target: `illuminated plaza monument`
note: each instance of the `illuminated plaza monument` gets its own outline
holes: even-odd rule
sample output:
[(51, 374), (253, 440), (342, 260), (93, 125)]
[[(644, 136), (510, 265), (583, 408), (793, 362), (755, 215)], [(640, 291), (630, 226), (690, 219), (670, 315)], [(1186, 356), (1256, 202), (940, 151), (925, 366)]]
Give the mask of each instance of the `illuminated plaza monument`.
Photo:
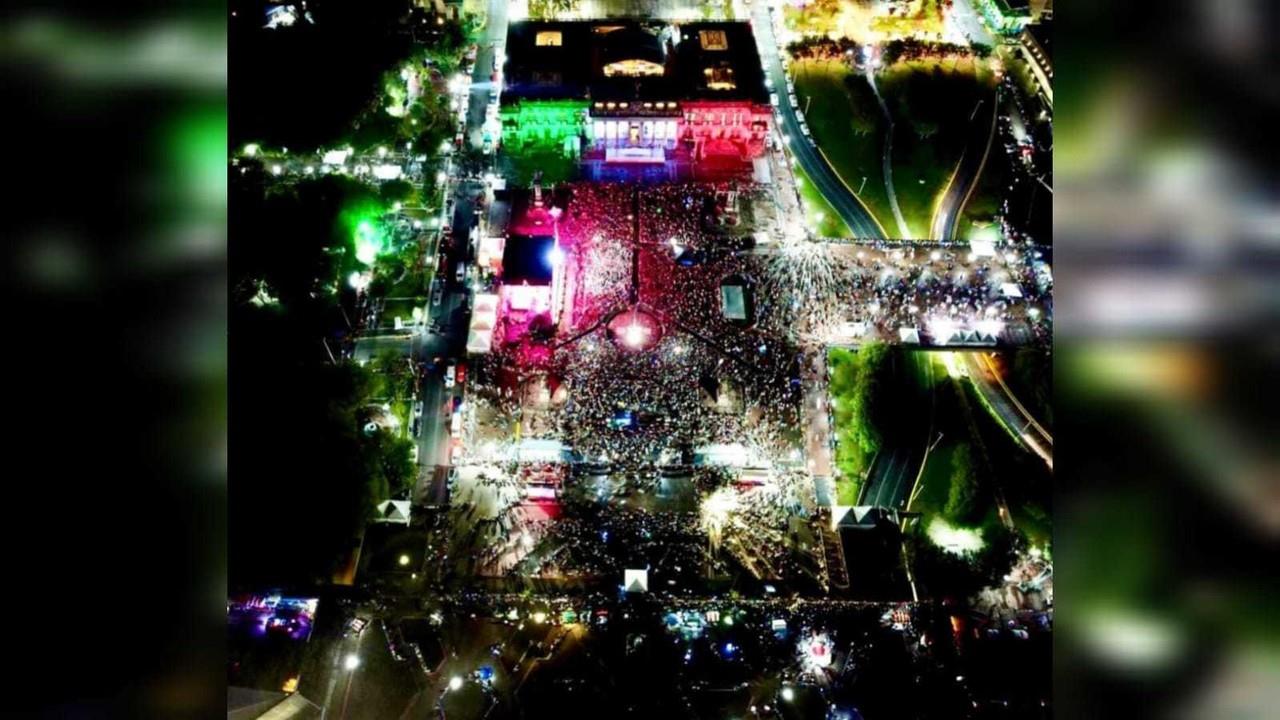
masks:
[(714, 178), (748, 171), (752, 160), (763, 154), (772, 116), (759, 55), (747, 22), (702, 22), (675, 24), (629, 21), (525, 22), (511, 24), (507, 40), (501, 110), (503, 147), (511, 155), (550, 153), (579, 159), (587, 175), (599, 179), (624, 175), (628, 167), (654, 179)]

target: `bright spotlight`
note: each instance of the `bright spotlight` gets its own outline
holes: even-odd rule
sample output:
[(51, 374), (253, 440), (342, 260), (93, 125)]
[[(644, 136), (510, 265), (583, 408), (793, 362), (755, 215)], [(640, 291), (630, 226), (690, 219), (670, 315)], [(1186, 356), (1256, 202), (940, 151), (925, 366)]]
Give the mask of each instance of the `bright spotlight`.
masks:
[(648, 333), (648, 329), (634, 322), (627, 327), (624, 333), (624, 342), (631, 347), (641, 347), (645, 342)]
[(357, 668), (360, 663), (359, 657), (354, 654), (348, 654), (344, 660), (344, 668), (349, 671)]
[(564, 260), (564, 253), (558, 245), (555, 245), (547, 252), (547, 261), (551, 267), (559, 267)]

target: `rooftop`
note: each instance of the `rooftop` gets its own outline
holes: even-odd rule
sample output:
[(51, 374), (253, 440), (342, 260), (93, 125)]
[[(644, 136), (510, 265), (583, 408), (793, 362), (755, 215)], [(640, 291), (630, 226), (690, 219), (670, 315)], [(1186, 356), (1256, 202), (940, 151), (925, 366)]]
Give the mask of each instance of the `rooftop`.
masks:
[(504, 103), (528, 99), (653, 100), (747, 100), (763, 104), (768, 101), (761, 64), (749, 23), (741, 22), (701, 22), (678, 24), (632, 20), (610, 21), (595, 20), (566, 22), (534, 21), (512, 23), (507, 34)]

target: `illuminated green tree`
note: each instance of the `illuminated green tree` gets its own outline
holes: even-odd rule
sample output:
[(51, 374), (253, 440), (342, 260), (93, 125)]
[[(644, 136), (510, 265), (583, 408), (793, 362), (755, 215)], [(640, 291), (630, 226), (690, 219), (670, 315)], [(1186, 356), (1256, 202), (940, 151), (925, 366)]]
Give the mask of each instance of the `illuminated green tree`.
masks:
[(977, 498), (977, 479), (971, 449), (967, 443), (957, 446), (951, 457), (951, 470), (949, 491), (944, 513), (950, 519), (959, 523), (968, 523), (972, 518)]

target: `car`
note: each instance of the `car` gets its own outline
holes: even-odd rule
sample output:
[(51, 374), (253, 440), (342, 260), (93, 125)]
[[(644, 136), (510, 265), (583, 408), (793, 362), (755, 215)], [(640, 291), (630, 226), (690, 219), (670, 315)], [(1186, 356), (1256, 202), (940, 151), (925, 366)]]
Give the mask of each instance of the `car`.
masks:
[(773, 88), (773, 83), (771, 78), (766, 74), (764, 79), (765, 85), (767, 89), (772, 90)]
[(775, 107), (777, 107), (780, 101), (777, 93), (770, 93), (770, 104)]
[(446, 389), (454, 388), (456, 375), (456, 364), (450, 364), (447, 368), (444, 378), (444, 385)]
[(492, 153), (493, 149), (493, 142), (489, 139), (485, 139), (483, 144), (482, 149), (483, 154), (488, 155)]
[(465, 383), (466, 373), (466, 367), (465, 363), (459, 363), (456, 365), (455, 380), (457, 385), (462, 385)]
[(793, 109), (798, 107), (799, 103), (797, 97), (793, 91), (788, 94), (788, 99), (790, 104)]
[(810, 137), (811, 133), (809, 128), (805, 122), (802, 120), (798, 123), (801, 133), (806, 137)]
[(468, 268), (466, 262), (459, 262), (457, 266), (455, 278), (458, 283), (464, 282), (466, 278)]
[(443, 293), (443, 287), (438, 283), (433, 283), (434, 287), (432, 291), (431, 300), (431, 304), (434, 306), (441, 304)]
[(462, 416), (460, 411), (455, 411), (452, 416), (450, 424), (450, 432), (452, 437), (456, 438), (460, 437), (462, 429)]
[(794, 94), (795, 90), (793, 79), (789, 78), (786, 81), (786, 86), (789, 94)]

